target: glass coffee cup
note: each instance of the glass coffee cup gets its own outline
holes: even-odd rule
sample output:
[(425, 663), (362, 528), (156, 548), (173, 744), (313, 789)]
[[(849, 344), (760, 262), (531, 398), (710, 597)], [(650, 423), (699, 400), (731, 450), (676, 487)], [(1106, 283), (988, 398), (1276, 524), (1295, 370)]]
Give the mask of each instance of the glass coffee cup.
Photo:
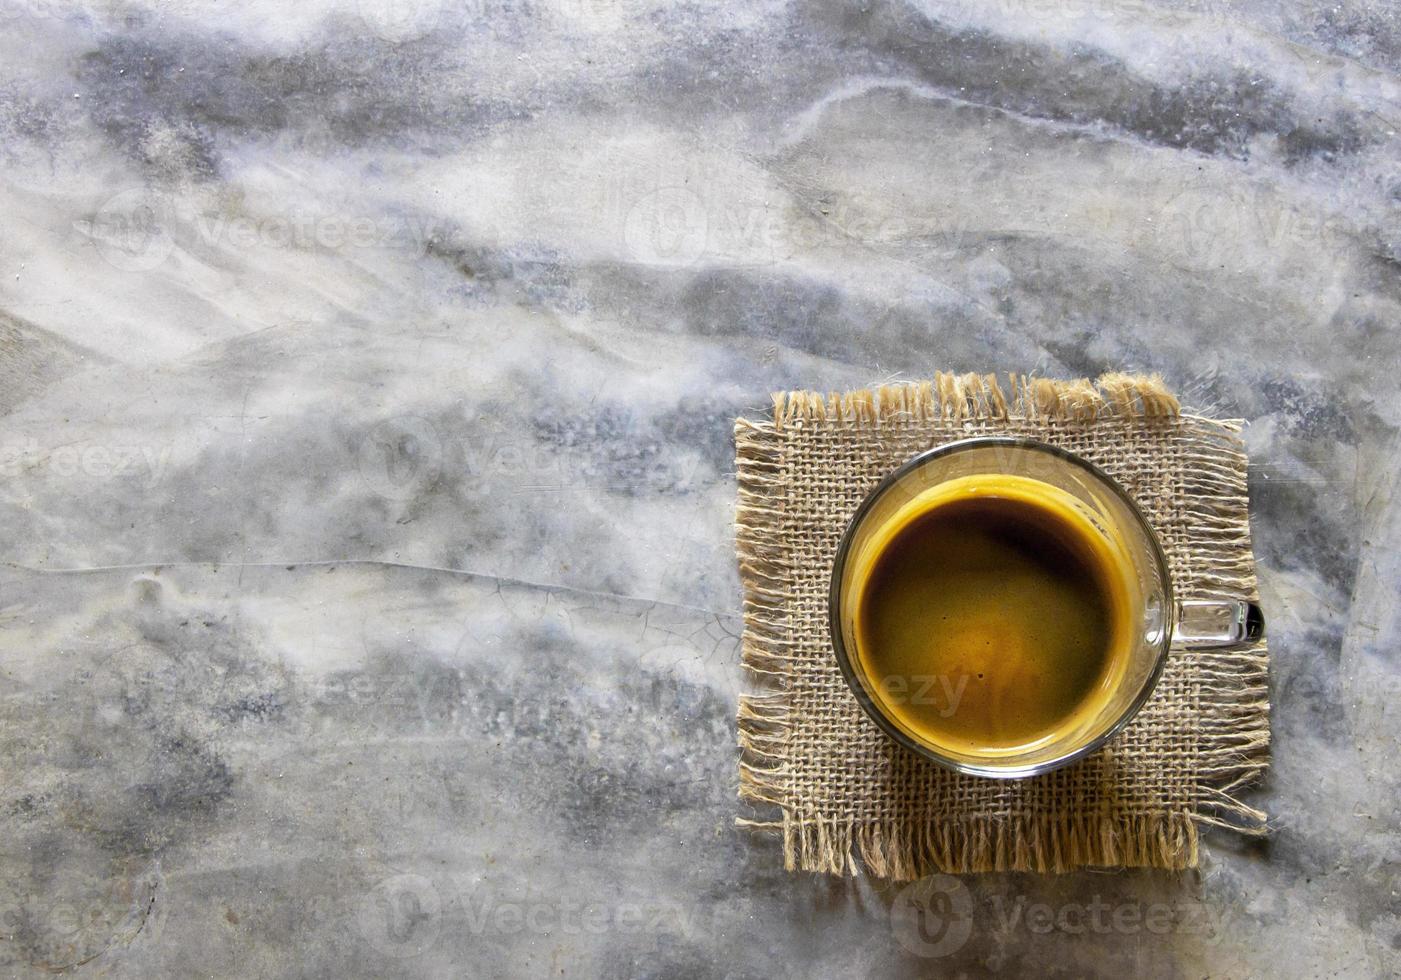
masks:
[(858, 508), (841, 539), (833, 566), (829, 606), (832, 642), (840, 669), (862, 708), (895, 742), (949, 769), (984, 777), (1023, 778), (1065, 766), (1099, 749), (1128, 724), (1151, 695), (1174, 642), (1185, 648), (1242, 644), (1263, 635), (1263, 615), (1247, 597), (1176, 601), (1166, 556), (1157, 535), (1127, 492), (1100, 468), (1065, 450), (1029, 439), (989, 437), (958, 441), (915, 456), (884, 479)]

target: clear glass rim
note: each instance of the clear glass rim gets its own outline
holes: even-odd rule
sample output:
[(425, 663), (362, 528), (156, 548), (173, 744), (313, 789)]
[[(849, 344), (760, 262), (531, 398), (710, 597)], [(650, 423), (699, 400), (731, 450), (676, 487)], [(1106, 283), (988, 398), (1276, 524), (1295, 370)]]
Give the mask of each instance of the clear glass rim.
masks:
[[(1133, 498), (1115, 479), (1091, 462), (1070, 451), (1027, 437), (977, 436), (941, 445), (915, 455), (888, 474), (862, 501), (843, 532), (835, 555), (829, 590), (829, 632), (837, 661), (846, 683), (867, 715), (890, 737), (909, 750), (948, 769), (969, 775), (1005, 779), (1027, 778), (1065, 767), (1099, 750), (1128, 725), (1151, 696), (1164, 669), (1170, 649), (1176, 610), (1169, 567), (1158, 536)], [(869, 694), (844, 643), (841, 616), (842, 581), (855, 535), (863, 520), (881, 497), (911, 472), (937, 459), (970, 450), (995, 447), (1025, 449), (1048, 454), (1083, 470), (1123, 501), (1143, 532), (1163, 585), (1165, 622), (1152, 667), (1136, 695), (1111, 725), (1084, 745), (1059, 756), (1029, 765), (1014, 766), (973, 763), (944, 755), (935, 748), (911, 738), (892, 721)]]

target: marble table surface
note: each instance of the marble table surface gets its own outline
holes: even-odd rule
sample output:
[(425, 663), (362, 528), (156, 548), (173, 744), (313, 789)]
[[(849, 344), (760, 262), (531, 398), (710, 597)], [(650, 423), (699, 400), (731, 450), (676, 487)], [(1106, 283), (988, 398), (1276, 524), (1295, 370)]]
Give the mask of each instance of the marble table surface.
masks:
[[(128, 977), (909, 976), (1385, 977), (1401, 971), (1401, 820), (1398, 816), (1401, 347), (1401, 14), (1374, 0), (1008, 0), (653, 3), (649, 0), (91, 0), (0, 1), (0, 974)], [(1248, 420), (1255, 546), (1272, 634), (1273, 771), (1248, 798), (1272, 814), (1268, 842), (1208, 833), (1201, 872), (970, 876), (971, 927), (956, 948), (931, 948), (901, 930), (898, 886), (785, 874), (776, 843), (735, 828), (739, 589), (732, 551), (733, 417), (764, 410), (769, 391), (922, 377), (939, 368), (1078, 376), (1115, 368), (1159, 372), (1194, 408)]]

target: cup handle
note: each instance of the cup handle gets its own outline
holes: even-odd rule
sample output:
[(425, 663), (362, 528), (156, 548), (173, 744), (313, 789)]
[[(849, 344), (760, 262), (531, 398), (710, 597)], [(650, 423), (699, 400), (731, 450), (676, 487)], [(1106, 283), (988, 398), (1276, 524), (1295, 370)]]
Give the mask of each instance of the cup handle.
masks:
[(1234, 646), (1264, 637), (1264, 617), (1261, 609), (1255, 602), (1246, 600), (1188, 600), (1177, 604), (1177, 623), (1173, 635), (1173, 644), (1188, 648), (1201, 648)]

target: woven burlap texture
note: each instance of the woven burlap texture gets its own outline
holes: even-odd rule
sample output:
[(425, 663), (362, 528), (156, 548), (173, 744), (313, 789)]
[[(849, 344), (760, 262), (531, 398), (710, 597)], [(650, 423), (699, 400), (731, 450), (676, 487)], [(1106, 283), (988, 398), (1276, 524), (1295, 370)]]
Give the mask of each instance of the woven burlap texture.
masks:
[(1065, 448), (1097, 464), (1119, 481), (1141, 507), (1163, 542), (1178, 599), (1257, 596), (1247, 517), (1246, 464), (1238, 423), (1184, 413), (1159, 379), (1118, 374), (1078, 381), (940, 374), (933, 381), (829, 395), (798, 391), (775, 394), (772, 419), (737, 421), (737, 548), (745, 597), (743, 659), (752, 681), (738, 708), (741, 798), (757, 806), (740, 824), (781, 834), (788, 869), (874, 876), (905, 880), (928, 874), (1013, 870), (1063, 872), (1086, 866), (1196, 867), (1199, 825), (1216, 824), (1249, 834), (1265, 833), (1265, 815), (1236, 796), (1269, 764), (1265, 642), (1227, 649), (1173, 650), (1150, 702), (1108, 748), (1066, 769), (1024, 780), (994, 780), (951, 773), (897, 746), (866, 717), (842, 680), (828, 634), (828, 586), (838, 540), (862, 499), (897, 465), (929, 447), (977, 435), (1023, 435)]

